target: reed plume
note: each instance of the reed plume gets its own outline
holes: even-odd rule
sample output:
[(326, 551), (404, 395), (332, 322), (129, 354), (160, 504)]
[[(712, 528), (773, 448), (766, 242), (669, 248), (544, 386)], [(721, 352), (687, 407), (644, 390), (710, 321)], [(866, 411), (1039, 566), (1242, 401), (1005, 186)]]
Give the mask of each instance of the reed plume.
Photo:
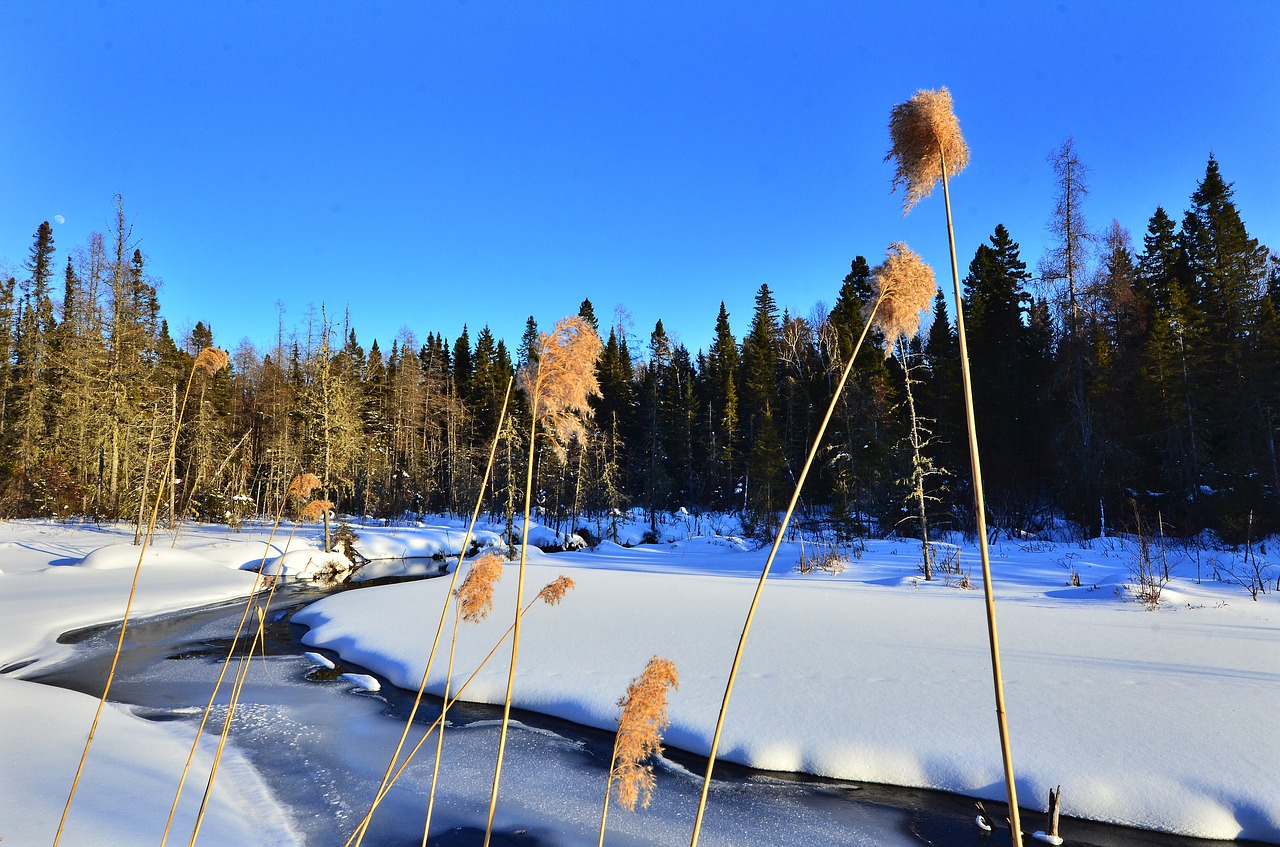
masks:
[(286, 496), (295, 497), (304, 501), (308, 500), (313, 492), (322, 486), (322, 481), (313, 473), (303, 473), (294, 477), (287, 489)]
[(211, 376), (224, 368), (228, 368), (230, 363), (229, 354), (225, 351), (215, 347), (206, 347), (199, 352), (193, 364), (193, 370)]
[(534, 417), (552, 437), (551, 447), (563, 461), (570, 441), (585, 434), (585, 420), (593, 414), (588, 402), (590, 396), (601, 396), (595, 370), (595, 363), (603, 348), (599, 337), (587, 322), (573, 315), (558, 322), (551, 333), (539, 335), (539, 355), (519, 371), (518, 386), (529, 399)]
[(460, 619), (470, 622), (479, 622), (485, 619), (493, 607), (493, 597), (495, 585), (503, 573), (503, 561), (497, 553), (491, 551), (485, 553), (472, 564), (467, 576), (455, 593), (457, 598)]
[(334, 504), (330, 501), (325, 499), (318, 499), (308, 502), (299, 515), (299, 522), (304, 523), (313, 522), (322, 518), (326, 513), (334, 508)]
[(585, 433), (584, 419), (591, 416), (589, 397), (601, 395), (594, 367), (603, 345), (591, 325), (581, 317), (569, 316), (557, 322), (551, 333), (540, 335), (538, 352), (521, 369), (518, 382), (528, 399), (531, 411), (522, 532), (517, 584), (512, 648), (499, 742), (483, 847), (490, 845), (510, 719), (510, 713), (521, 635), (521, 615), (536, 452), (536, 438), (540, 426), (549, 433), (553, 450), (562, 461), (566, 457), (568, 443)]
[(891, 357), (897, 340), (901, 337), (914, 337), (919, 330), (921, 313), (929, 307), (937, 289), (936, 279), (932, 268), (922, 258), (903, 242), (894, 242), (889, 248), (885, 261), (873, 270), (874, 302), (880, 303), (873, 319), (884, 336), (886, 358)]
[(661, 735), (668, 725), (667, 704), (668, 689), (679, 687), (676, 665), (669, 660), (655, 656), (650, 659), (641, 675), (631, 682), (625, 694), (617, 703), (621, 710), (605, 795), (598, 845), (603, 845), (611, 791), (616, 792), (618, 802), (632, 812), (638, 804), (647, 809), (655, 783), (651, 759), (661, 753)]
[(558, 605), (564, 598), (568, 592), (576, 586), (572, 578), (563, 575), (547, 585), (535, 597), (550, 606)]
[(904, 215), (921, 200), (928, 196), (946, 173), (957, 174), (968, 165), (969, 151), (954, 113), (951, 94), (945, 86), (936, 90), (920, 90), (907, 101), (892, 108), (889, 126), (892, 145), (885, 159), (897, 161), (892, 184), (893, 189), (904, 187)]
[(886, 159), (896, 159), (897, 167), (892, 186), (905, 185), (904, 214), (931, 192), (937, 182), (942, 182), (956, 309), (957, 332), (975, 503), (977, 537), (981, 562), (996, 708), (1014, 847), (1021, 847), (1020, 821), (1005, 710), (994, 599), (991, 577), (979, 446), (974, 415), (963, 306), (949, 193), (949, 175), (958, 173), (968, 164), (969, 151), (961, 133), (949, 92), (945, 87), (934, 91), (920, 91), (906, 102), (892, 108), (890, 120), (891, 149)]

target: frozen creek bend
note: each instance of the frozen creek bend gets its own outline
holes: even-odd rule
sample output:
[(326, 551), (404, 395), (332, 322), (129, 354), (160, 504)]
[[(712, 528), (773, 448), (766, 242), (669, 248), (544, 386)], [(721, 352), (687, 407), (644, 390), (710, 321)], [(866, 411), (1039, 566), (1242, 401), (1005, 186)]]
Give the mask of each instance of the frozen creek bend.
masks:
[[(364, 692), (340, 672), (365, 672), (353, 667), (324, 668), (304, 656), (300, 627), (287, 622), (292, 613), (320, 595), (298, 588), (279, 591), (270, 612), (266, 656), (254, 658), (230, 734), (290, 813), (293, 826), (311, 847), (342, 846), (366, 810), (402, 730), (413, 695), (385, 684), (379, 693)], [(855, 845), (979, 844), (970, 801), (948, 795), (876, 786), (862, 786), (757, 772), (726, 764), (718, 767), (700, 843), (709, 847)], [(613, 738), (605, 733), (534, 714), (515, 713), (519, 722), (508, 739), (494, 844), (560, 847), (595, 844)], [(132, 623), (111, 696), (145, 719), (188, 722), (194, 732), (244, 605), (234, 603)], [(429, 843), (449, 847), (481, 843), (498, 740), (499, 708), (458, 704), (450, 712)], [(705, 765), (695, 758), (670, 750), (656, 768), (657, 785), (650, 808), (631, 813), (611, 808), (606, 841), (615, 847), (650, 847), (687, 844)], [(364, 844), (375, 847), (421, 844), (435, 742), (432, 738), (380, 807)], [(76, 659), (32, 679), (99, 696), (119, 630), (114, 626), (67, 635), (78, 645)], [(1201, 847), (1218, 844), (1064, 820), (1064, 832), (1072, 845)], [(439, 701), (430, 697), (420, 707), (410, 747), (439, 712)], [(1009, 844), (1007, 832), (980, 839), (990, 845)], [(202, 791), (205, 774), (191, 778), (186, 791)], [(220, 726), (225, 709), (221, 707), (208, 726)]]

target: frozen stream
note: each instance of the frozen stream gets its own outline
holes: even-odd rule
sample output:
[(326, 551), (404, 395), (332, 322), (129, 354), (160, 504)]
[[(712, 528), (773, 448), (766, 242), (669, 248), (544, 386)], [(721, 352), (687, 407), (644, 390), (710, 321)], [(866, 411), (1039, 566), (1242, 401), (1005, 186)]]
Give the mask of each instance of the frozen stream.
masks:
[[(319, 595), (293, 588), (278, 595), (271, 612), (266, 659), (255, 659), (231, 733), (291, 814), (293, 824), (308, 846), (342, 845), (365, 810), (403, 727), (412, 695), (385, 684), (378, 694), (362, 692), (340, 672), (365, 673), (359, 668), (324, 669), (303, 656), (302, 628), (288, 623), (288, 615)], [(718, 765), (701, 843), (710, 847), (757, 845), (933, 845), (1009, 844), (1007, 833), (982, 837), (974, 826), (972, 801), (944, 794), (767, 773)], [(501, 844), (552, 847), (595, 844), (612, 737), (604, 733), (531, 713), (517, 713), (519, 723), (509, 739), (497, 820)], [(133, 624), (111, 696), (148, 719), (197, 722), (243, 607), (240, 603), (191, 611)], [(432, 845), (479, 845), (487, 810), (500, 709), (460, 704), (451, 711), (431, 833)], [(658, 784), (650, 808), (631, 813), (611, 808), (607, 843), (620, 847), (687, 844), (704, 762), (672, 750), (658, 767)], [(374, 847), (421, 844), (431, 760), (426, 756), (414, 764), (382, 804), (364, 844)], [(76, 660), (34, 678), (38, 681), (99, 695), (118, 630), (110, 627), (69, 635), (79, 645)], [(1204, 847), (1217, 843), (1166, 836), (1063, 819), (1068, 844), (1103, 847)], [(428, 723), (438, 714), (439, 701), (430, 699), (418, 711)], [(1037, 828), (1039, 814), (1023, 819)], [(434, 740), (423, 749), (434, 754)]]

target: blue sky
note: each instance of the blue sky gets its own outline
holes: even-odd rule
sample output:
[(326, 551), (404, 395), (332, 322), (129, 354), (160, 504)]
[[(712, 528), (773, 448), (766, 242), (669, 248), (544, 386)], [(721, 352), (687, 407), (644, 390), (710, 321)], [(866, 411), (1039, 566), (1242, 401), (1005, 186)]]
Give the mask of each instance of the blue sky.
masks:
[(1070, 135), (1089, 170), (1088, 224), (1099, 229), (1118, 219), (1138, 241), (1158, 203), (1179, 220), (1213, 152), (1253, 236), (1280, 249), (1280, 65), (1275, 47), (1280, 2), (878, 3), (291, 3), (72, 3), (0, 5), (0, 267), (20, 277), (38, 223), (62, 215), (55, 233), (60, 262), (94, 230), (109, 231), (115, 194), (121, 194), (176, 337), (202, 319), (231, 350), (247, 337), (264, 349), (274, 345), (282, 304), (285, 330), (305, 328), (309, 313), (350, 319), (366, 347), (375, 336), (386, 350), (401, 328), (454, 336), (487, 323), (514, 348), (530, 313), (546, 328), (589, 296), (604, 323), (623, 305), (642, 344), (658, 318), (693, 351), (708, 345), (721, 299), (740, 340), (759, 284), (768, 283), (781, 306), (806, 315), (817, 301), (833, 302), (853, 255), (880, 262), (890, 241), (905, 240), (949, 280), (940, 193), (904, 218), (885, 158), (889, 109), (920, 88), (951, 87), (973, 162), (952, 184), (961, 265), (1000, 222), (1006, 225), (1033, 269), (1043, 249), (1054, 190), (1048, 154)]

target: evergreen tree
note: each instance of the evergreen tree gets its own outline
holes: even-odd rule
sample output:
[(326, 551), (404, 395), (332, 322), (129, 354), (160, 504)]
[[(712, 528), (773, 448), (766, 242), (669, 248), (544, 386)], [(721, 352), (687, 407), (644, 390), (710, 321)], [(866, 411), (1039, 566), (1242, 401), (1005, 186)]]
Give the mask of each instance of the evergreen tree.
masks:
[(454, 395), (468, 400), (472, 399), (472, 378), (474, 369), (467, 326), (465, 322), (462, 331), (454, 343), (452, 358), (452, 382)]
[(1032, 302), (1025, 286), (1029, 278), (1019, 254), (1019, 247), (1002, 224), (997, 226), (988, 243), (979, 245), (964, 282), (964, 302), (973, 380), (974, 408), (978, 433), (984, 446), (983, 469), (987, 482), (987, 503), (996, 518), (1010, 530), (1024, 529), (1040, 506), (1036, 498), (1041, 484), (1028, 460), (1034, 455), (1031, 446), (1043, 424), (1034, 417), (1036, 388), (1032, 381), (1033, 362), (1028, 359), (1032, 346), (1028, 333)]
[(41, 224), (36, 232), (27, 265), (29, 277), (24, 281), (15, 342), (14, 372), (15, 378), (15, 417), (13, 451), (19, 466), (27, 474), (34, 474), (40, 460), (47, 452), (48, 417), (50, 409), (54, 376), (52, 365), (53, 339), (56, 322), (50, 294), (54, 269), (54, 242), (52, 228), (47, 221)]
[(598, 333), (599, 329), (599, 323), (592, 304), (589, 299), (584, 299), (581, 304), (579, 309), (578, 316), (584, 319), (592, 329)]
[(730, 327), (728, 313), (722, 300), (716, 322), (713, 342), (699, 369), (697, 427), (699, 442), (703, 449), (704, 502), (722, 508), (733, 508), (739, 505), (734, 495), (741, 469), (738, 397), (738, 379), (739, 361), (738, 348)]
[(740, 366), (741, 412), (746, 438), (747, 508), (763, 532), (772, 526), (784, 496), (785, 466), (785, 452), (775, 416), (781, 412), (778, 385), (780, 341), (777, 307), (767, 284), (763, 284), (757, 292), (751, 330), (743, 340)]

